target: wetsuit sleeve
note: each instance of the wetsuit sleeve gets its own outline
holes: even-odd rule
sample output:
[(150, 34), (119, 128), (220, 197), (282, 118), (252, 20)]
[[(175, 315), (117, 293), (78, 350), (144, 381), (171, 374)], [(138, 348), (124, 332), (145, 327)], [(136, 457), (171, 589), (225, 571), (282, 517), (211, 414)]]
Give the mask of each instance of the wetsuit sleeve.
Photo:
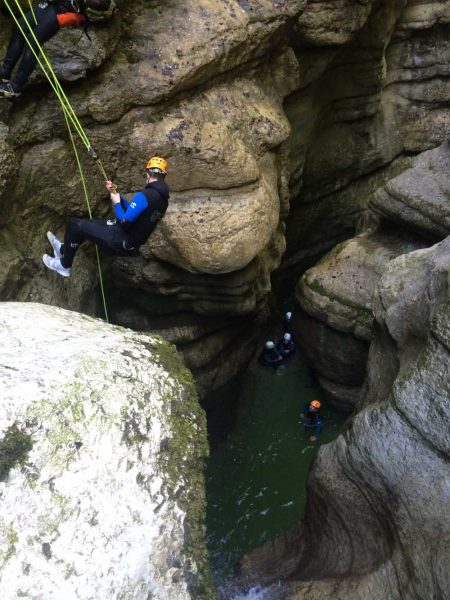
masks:
[[(133, 222), (137, 220), (140, 215), (148, 206), (147, 198), (140, 192), (138, 192), (129, 203), (121, 197), (121, 202), (115, 205), (115, 209), (116, 217), (120, 220), (125, 220), (129, 222)], [(122, 202), (123, 199), (126, 206), (125, 211)]]
[(122, 196), (120, 196), (120, 201), (121, 207), (124, 213), (127, 211), (129, 206), (130, 206), (130, 202), (125, 198)]

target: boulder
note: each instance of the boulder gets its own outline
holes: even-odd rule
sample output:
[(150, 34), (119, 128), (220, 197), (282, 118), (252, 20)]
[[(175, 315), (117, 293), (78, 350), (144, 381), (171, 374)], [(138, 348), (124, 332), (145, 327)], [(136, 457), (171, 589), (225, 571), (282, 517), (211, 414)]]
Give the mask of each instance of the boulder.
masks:
[(392, 179), (373, 196), (370, 204), (372, 209), (384, 217), (431, 239), (441, 239), (450, 234), (450, 183), (449, 179), (450, 163), (450, 145), (446, 142), (439, 147), (419, 155), (413, 162), (411, 167), (396, 177)]
[(391, 228), (386, 228), (362, 234), (337, 246), (315, 266), (307, 271), (300, 281), (295, 294), (304, 314), (300, 315), (298, 334), (301, 346), (317, 373), (330, 401), (341, 409), (352, 409), (359, 397), (359, 390), (365, 376), (369, 344), (373, 337), (374, 318), (373, 314), (374, 292), (390, 261), (400, 255), (421, 247), (425, 244)]
[(203, 461), (207, 453), (205, 418), (197, 400), (190, 373), (184, 368), (174, 348), (157, 337), (142, 335), (64, 310), (36, 304), (2, 303), (0, 307), (0, 377), (2, 381), (2, 400), (0, 408), (0, 495), (3, 503), (0, 518), (0, 594), (2, 599), (63, 597), (73, 599), (199, 600), (213, 598), (203, 537), (204, 500)]

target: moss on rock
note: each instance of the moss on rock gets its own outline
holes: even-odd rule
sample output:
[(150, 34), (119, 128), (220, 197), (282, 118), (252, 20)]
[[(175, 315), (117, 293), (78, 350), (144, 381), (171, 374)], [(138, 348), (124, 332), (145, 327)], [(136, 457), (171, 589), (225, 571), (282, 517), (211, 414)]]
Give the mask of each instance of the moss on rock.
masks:
[(5, 481), (12, 469), (25, 463), (28, 455), (32, 448), (33, 443), (30, 435), (21, 430), (16, 423), (7, 429), (2, 441), (0, 441), (0, 481)]
[(204, 522), (206, 507), (204, 488), (203, 472), (198, 465), (207, 458), (209, 451), (206, 435), (206, 416), (200, 405), (192, 374), (185, 366), (175, 347), (162, 339), (152, 335), (156, 342), (151, 347), (156, 360), (176, 384), (176, 393), (163, 395), (164, 407), (173, 436), (161, 447), (161, 467), (169, 476), (168, 490), (171, 497), (176, 498), (178, 503), (186, 513), (184, 550), (191, 560), (191, 566), (196, 565), (199, 570), (194, 577), (186, 571), (186, 577), (192, 597), (201, 600), (211, 600), (215, 598), (207, 553), (203, 542), (205, 533), (204, 527), (198, 525)]

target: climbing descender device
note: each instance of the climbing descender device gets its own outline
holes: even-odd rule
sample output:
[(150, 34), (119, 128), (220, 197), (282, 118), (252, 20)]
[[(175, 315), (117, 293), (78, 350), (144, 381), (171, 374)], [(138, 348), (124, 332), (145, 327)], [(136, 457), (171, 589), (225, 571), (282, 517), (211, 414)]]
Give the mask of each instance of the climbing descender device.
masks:
[[(110, 180), (109, 179), (102, 163), (93, 147), (90, 145), (87, 147), (87, 151), (89, 155), (95, 162), (102, 174), (105, 180), (106, 181)], [(117, 187), (114, 183), (111, 187), (111, 193), (117, 193)]]
[(99, 160), (98, 159), (98, 156), (93, 147), (91, 146), (90, 145), (87, 149), (87, 151), (90, 157), (95, 161)]

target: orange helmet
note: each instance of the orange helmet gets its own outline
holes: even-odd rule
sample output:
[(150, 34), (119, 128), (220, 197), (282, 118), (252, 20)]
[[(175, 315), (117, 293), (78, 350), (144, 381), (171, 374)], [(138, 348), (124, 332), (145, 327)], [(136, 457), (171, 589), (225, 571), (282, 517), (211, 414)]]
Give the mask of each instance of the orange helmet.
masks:
[(310, 406), (317, 409), (317, 410), (320, 409), (321, 405), (321, 402), (317, 400), (313, 400), (310, 402)]
[(150, 158), (147, 164), (146, 169), (151, 171), (165, 175), (167, 174), (167, 161), (164, 159), (160, 157), (155, 156), (151, 158)]

